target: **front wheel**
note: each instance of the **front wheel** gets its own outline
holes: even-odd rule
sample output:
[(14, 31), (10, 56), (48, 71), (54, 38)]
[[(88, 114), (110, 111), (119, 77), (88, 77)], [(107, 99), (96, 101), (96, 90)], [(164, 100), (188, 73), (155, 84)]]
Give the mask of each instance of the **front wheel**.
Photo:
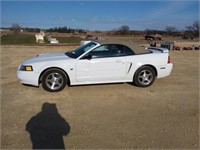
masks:
[(64, 72), (58, 69), (49, 69), (51, 70), (47, 70), (44, 74), (42, 78), (42, 86), (46, 91), (53, 92), (57, 92), (63, 90), (65, 88), (67, 81), (67, 79)]
[(143, 66), (139, 68), (136, 72), (133, 79), (133, 83), (137, 86), (142, 87), (147, 87), (151, 85), (152, 85), (155, 80), (156, 76), (155, 72), (153, 68), (148, 66)]

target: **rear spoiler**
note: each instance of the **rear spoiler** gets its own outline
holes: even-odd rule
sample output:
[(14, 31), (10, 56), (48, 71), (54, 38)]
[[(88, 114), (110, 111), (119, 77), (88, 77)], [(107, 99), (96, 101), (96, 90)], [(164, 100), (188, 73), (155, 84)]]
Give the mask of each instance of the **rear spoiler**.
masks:
[(155, 50), (159, 51), (163, 53), (168, 53), (170, 51), (166, 48), (156, 47), (147, 47), (144, 49), (149, 50)]

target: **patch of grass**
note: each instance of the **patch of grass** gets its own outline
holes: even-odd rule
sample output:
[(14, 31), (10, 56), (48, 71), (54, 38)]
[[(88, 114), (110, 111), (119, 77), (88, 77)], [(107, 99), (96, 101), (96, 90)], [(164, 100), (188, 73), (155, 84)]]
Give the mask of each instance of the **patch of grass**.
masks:
[(22, 34), (7, 34), (9, 35), (5, 35), (1, 37), (1, 44), (4, 44), (2, 45), (7, 44), (35, 44), (36, 42), (35, 43), (35, 39), (34, 35)]
[[(27, 45), (32, 44), (30, 45), (34, 44), (38, 44), (36, 42), (35, 36), (34, 35), (26, 34), (7, 34), (9, 35), (5, 35), (1, 36), (1, 44), (3, 45), (10, 44), (12, 45), (23, 44)], [(83, 40), (79, 37), (58, 37), (60, 36), (56, 37), (57, 36), (53, 37), (55, 36), (52, 37), (55, 38), (60, 42), (58, 43), (80, 43), (80, 41)], [(46, 37), (44, 39), (46, 44), (49, 44), (49, 42)]]

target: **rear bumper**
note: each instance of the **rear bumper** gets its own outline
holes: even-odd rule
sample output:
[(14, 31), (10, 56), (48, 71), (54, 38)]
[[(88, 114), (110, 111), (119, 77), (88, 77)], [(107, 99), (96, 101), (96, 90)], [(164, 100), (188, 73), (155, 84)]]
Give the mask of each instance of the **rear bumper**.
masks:
[(17, 77), (22, 84), (26, 84), (35, 86), (39, 86), (39, 81), (38, 83), (39, 75), (39, 74), (32, 72), (22, 71), (18, 70), (17, 73)]
[(161, 66), (157, 69), (159, 70), (158, 73), (157, 78), (162, 78), (170, 75), (172, 71), (173, 67), (173, 65), (174, 64), (170, 63), (165, 66)]

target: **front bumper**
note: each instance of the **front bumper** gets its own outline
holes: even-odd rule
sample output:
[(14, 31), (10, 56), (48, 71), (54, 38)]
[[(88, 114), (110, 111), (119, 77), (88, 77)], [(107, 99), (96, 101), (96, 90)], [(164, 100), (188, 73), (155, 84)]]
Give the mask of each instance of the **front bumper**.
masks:
[(38, 81), (39, 77), (39, 74), (34, 72), (35, 71), (23, 71), (17, 70), (17, 77), (22, 84), (26, 84), (35, 86), (39, 86), (39, 79)]

